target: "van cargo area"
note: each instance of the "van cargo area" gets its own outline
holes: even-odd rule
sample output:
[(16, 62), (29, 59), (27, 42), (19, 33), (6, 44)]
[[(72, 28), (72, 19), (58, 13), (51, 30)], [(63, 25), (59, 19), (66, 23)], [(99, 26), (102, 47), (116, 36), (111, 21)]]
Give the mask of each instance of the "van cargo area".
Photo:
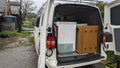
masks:
[(56, 38), (57, 36), (57, 55), (58, 65), (71, 64), (86, 62), (103, 58), (100, 54), (101, 46), (103, 33), (102, 29), (102, 25), (100, 13), (98, 9), (94, 7), (85, 5), (69, 4), (61, 4), (56, 6), (54, 14), (54, 25), (56, 25), (57, 29)]

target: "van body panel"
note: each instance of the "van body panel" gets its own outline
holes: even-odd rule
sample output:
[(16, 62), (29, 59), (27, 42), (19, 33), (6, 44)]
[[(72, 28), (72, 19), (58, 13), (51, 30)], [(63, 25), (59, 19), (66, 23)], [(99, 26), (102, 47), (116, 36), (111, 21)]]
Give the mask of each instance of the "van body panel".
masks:
[(105, 24), (104, 29), (104, 33), (110, 33), (112, 36), (112, 41), (110, 42), (106, 42), (106, 44), (105, 45), (109, 48), (106, 48), (106, 50), (110, 50), (115, 52), (116, 55), (120, 55), (120, 50), (119, 52), (120, 46), (119, 48), (120, 40), (119, 42), (120, 38), (119, 33), (120, 35), (119, 31), (120, 32), (119, 28), (120, 30), (120, 23), (119, 25), (120, 19), (119, 20), (120, 14), (120, 12), (119, 14), (120, 8), (120, 0), (115, 0), (117, 1), (114, 1), (105, 6), (105, 13), (104, 26)]

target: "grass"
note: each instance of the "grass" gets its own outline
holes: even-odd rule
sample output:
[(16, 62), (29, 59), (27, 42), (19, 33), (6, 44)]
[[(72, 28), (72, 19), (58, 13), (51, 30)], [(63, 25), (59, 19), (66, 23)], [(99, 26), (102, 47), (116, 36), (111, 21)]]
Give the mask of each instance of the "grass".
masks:
[(22, 27), (30, 28), (34, 28), (35, 27), (31, 24), (23, 24)]
[[(0, 51), (3, 50), (10, 48), (13, 48), (21, 46), (33, 46), (34, 44), (34, 37), (33, 36), (31, 37), (32, 36), (28, 36), (24, 38), (19, 37), (15, 37), (5, 38), (0, 38)], [(21, 41), (20, 38), (23, 39), (28, 39), (28, 40), (22, 43), (19, 42)]]
[(22, 27), (29, 28), (34, 28), (34, 26), (32, 24), (33, 21), (29, 20), (27, 20), (23, 22)]
[(16, 35), (16, 32), (8, 31), (3, 31), (1, 32), (0, 33), (0, 38), (1, 36), (12, 37)]
[(20, 33), (16, 33), (16, 36), (19, 37), (25, 37), (30, 35), (30, 32), (26, 32), (24, 31)]
[(0, 36), (1, 38), (14, 37), (25, 37), (31, 35), (29, 34), (31, 33), (27, 32), (24, 31), (20, 33), (9, 31), (2, 31), (1, 33), (0, 31)]
[(26, 21), (35, 22), (37, 20), (35, 19), (26, 19)]
[[(8, 31), (4, 31), (0, 32), (0, 51), (6, 49), (10, 47), (10, 48), (22, 46), (30, 46), (34, 45), (34, 37), (32, 36), (31, 38), (30, 32), (28, 32), (24, 31), (20, 33), (16, 32)], [(23, 43), (19, 43), (22, 41), (23, 41)], [(29, 40), (26, 40), (27, 39)], [(15, 44), (14, 45), (14, 43), (15, 43)], [(11, 46), (11, 44), (12, 44), (12, 45)], [(7, 46), (8, 46), (8, 47), (7, 48)]]
[[(12, 43), (19, 42), (18, 39), (19, 38), (21, 38), (29, 36), (30, 34), (31, 33), (27, 32), (24, 31), (20, 33), (9, 31), (3, 31), (1, 32), (0, 33), (0, 50), (1, 50), (7, 45)], [(20, 44), (20, 46), (22, 45), (24, 44)], [(29, 41), (28, 40), (28, 42), (29, 42)], [(26, 43), (27, 43), (27, 42), (26, 41)]]

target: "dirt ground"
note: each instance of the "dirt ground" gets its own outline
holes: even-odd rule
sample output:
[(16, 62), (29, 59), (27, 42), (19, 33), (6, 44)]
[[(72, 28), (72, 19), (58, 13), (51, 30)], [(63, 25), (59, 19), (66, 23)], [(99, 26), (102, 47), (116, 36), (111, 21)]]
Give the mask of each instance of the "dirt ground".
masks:
[(37, 57), (34, 46), (32, 45), (28, 45), (29, 43), (29, 38), (31, 37), (22, 38), (18, 38), (12, 37), (14, 38), (9, 38), (3, 39), (5, 38), (0, 38), (0, 68), (37, 68)]
[(37, 68), (37, 57), (33, 46), (21, 46), (19, 47), (11, 48), (0, 51), (0, 68)]

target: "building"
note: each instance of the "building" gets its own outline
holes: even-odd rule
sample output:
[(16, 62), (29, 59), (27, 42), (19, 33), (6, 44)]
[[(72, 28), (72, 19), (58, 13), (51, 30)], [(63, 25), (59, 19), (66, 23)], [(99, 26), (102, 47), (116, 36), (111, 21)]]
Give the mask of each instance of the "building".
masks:
[(6, 0), (0, 0), (0, 32), (1, 30), (1, 25), (3, 13), (5, 8), (5, 3), (8, 1)]
[(0, 13), (1, 15), (4, 11), (6, 2), (8, 1), (6, 0), (0, 0)]
[(11, 15), (16, 17), (17, 21), (16, 22), (16, 29), (18, 27), (21, 22), (20, 23), (21, 18), (20, 11), (20, 2), (16, 1), (10, 1), (10, 5)]
[(20, 2), (16, 1), (17, 2), (13, 1), (10, 1), (10, 7), (12, 16), (13, 15), (19, 15), (20, 13)]
[[(13, 27), (14, 29), (17, 29), (18, 25), (20, 23), (19, 20), (21, 20), (21, 16), (20, 16), (20, 2), (17, 1), (10, 1), (10, 0), (0, 0), (0, 32), (2, 30), (5, 28), (9, 29), (9, 28), (7, 28), (8, 26), (12, 28)], [(12, 26), (13, 25), (13, 22), (11, 23), (11, 20), (10, 19), (14, 19), (10, 17), (14, 17), (16, 19), (16, 21), (14, 21), (14, 24), (16, 25)], [(7, 30), (5, 29), (5, 30)], [(12, 24), (12, 25), (11, 24)], [(7, 26), (6, 25), (7, 25)], [(11, 26), (10, 25), (11, 25)], [(3, 29), (2, 28), (3, 28)]]

